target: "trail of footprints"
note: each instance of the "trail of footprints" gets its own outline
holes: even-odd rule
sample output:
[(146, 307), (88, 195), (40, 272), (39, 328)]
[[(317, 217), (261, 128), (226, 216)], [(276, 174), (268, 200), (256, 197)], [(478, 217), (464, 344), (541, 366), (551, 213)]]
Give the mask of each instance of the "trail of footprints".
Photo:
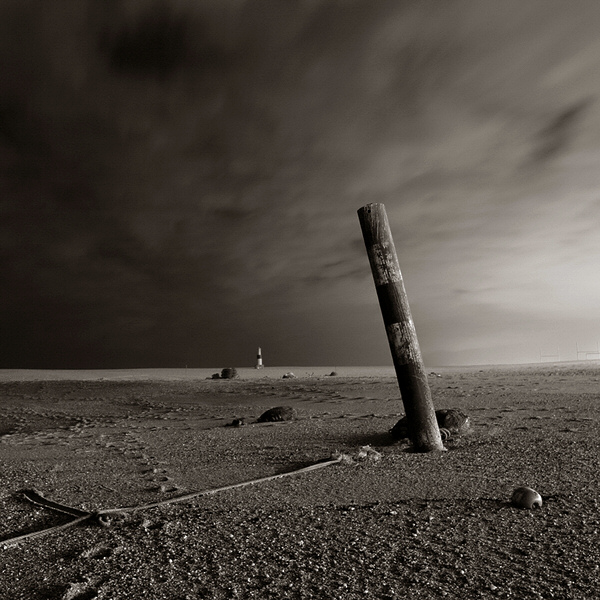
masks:
[(24, 445), (36, 443), (44, 443), (62, 445), (67, 445), (70, 439), (81, 437), (84, 430), (94, 425), (91, 419), (74, 417), (65, 413), (53, 412), (44, 412), (28, 408), (21, 408), (16, 410), (12, 410), (10, 415), (2, 415), (2, 421), (5, 427), (0, 432), (0, 442), (12, 445)]
[[(182, 486), (178, 485), (168, 474), (167, 470), (163, 465), (168, 464), (154, 455), (148, 445), (136, 431), (141, 426), (128, 423), (123, 425), (121, 431), (116, 431), (110, 435), (100, 434), (97, 443), (106, 450), (119, 453), (130, 463), (134, 463), (134, 468), (138, 472), (148, 491), (158, 491), (162, 493), (169, 493), (182, 490)], [(157, 431), (159, 427), (151, 427), (149, 431)]]
[[(166, 464), (153, 454), (151, 449), (138, 432), (143, 427), (128, 420), (110, 424), (111, 433), (99, 433), (98, 428), (102, 429), (105, 424), (88, 418), (71, 418), (55, 413), (44, 413), (29, 409), (22, 409), (12, 416), (10, 427), (6, 433), (0, 434), (0, 443), (16, 446), (25, 446), (33, 444), (43, 444), (65, 446), (73, 446), (73, 442), (80, 442), (84, 445), (76, 451), (88, 451), (90, 442), (95, 443), (104, 449), (119, 453), (139, 473), (141, 481), (148, 491), (158, 491), (162, 493), (169, 493), (183, 489), (167, 474)], [(151, 426), (145, 431), (159, 431), (161, 427)]]

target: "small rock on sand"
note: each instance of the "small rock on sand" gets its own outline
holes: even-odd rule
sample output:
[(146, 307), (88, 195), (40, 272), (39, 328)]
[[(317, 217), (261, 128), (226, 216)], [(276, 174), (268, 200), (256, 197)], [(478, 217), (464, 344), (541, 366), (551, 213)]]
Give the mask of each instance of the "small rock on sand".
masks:
[(257, 422), (261, 423), (266, 422), (287, 421), (297, 419), (297, 414), (296, 410), (292, 407), (288, 406), (280, 406), (269, 409), (265, 412), (258, 418)]

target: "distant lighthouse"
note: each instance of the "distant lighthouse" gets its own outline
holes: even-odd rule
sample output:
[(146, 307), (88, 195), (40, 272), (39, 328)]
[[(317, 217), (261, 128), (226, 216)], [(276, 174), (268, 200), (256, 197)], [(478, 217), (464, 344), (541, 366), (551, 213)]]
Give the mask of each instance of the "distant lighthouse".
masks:
[(261, 349), (262, 348), (258, 347), (257, 356), (257, 363), (255, 368), (258, 369), (262, 369), (263, 367), (262, 356)]

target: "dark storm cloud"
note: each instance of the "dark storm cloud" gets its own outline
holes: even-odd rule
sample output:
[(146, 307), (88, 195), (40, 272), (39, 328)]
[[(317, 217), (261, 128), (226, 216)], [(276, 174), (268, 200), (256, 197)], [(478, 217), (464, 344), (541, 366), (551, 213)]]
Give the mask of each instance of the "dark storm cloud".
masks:
[(131, 25), (126, 25), (112, 33), (106, 32), (100, 39), (99, 48), (105, 53), (110, 66), (116, 72), (131, 76), (154, 76), (163, 79), (185, 64), (189, 54), (189, 33), (187, 21), (181, 16), (175, 16), (165, 3), (152, 8), (147, 14), (143, 14), (139, 21)]
[[(539, 310), (559, 318), (573, 306), (587, 314), (598, 288), (592, 266), (600, 250), (589, 218), (595, 221), (598, 143), (598, 9), (590, 1), (574, 12), (560, 2), (368, 1), (139, 1), (61, 0), (0, 3), (0, 186), (0, 274), (6, 294), (1, 298), (4, 366), (150, 366), (246, 364), (260, 343), (278, 362), (385, 362), (387, 353), (355, 211), (368, 202), (386, 203), (425, 354), (449, 357), (466, 340), (478, 348), (499, 329), (492, 314), (515, 315), (513, 326), (502, 320), (499, 342)], [(469, 321), (476, 306), (487, 306), (493, 333)], [(569, 278), (571, 292), (554, 289), (556, 277)]]

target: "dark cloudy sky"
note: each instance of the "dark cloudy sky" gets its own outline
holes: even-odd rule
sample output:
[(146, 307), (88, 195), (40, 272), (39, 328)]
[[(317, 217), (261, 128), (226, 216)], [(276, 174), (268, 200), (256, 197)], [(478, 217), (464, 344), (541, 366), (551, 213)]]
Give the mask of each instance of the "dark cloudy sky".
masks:
[(595, 348), (600, 333), (600, 4), (595, 0), (172, 0), (3, 0), (0, 4), (0, 368), (94, 368), (252, 365), (258, 344), (268, 365), (374, 365), (391, 363), (356, 211), (371, 201), (386, 205), (426, 365), (535, 361), (560, 347), (561, 359), (576, 359), (576, 348)]

